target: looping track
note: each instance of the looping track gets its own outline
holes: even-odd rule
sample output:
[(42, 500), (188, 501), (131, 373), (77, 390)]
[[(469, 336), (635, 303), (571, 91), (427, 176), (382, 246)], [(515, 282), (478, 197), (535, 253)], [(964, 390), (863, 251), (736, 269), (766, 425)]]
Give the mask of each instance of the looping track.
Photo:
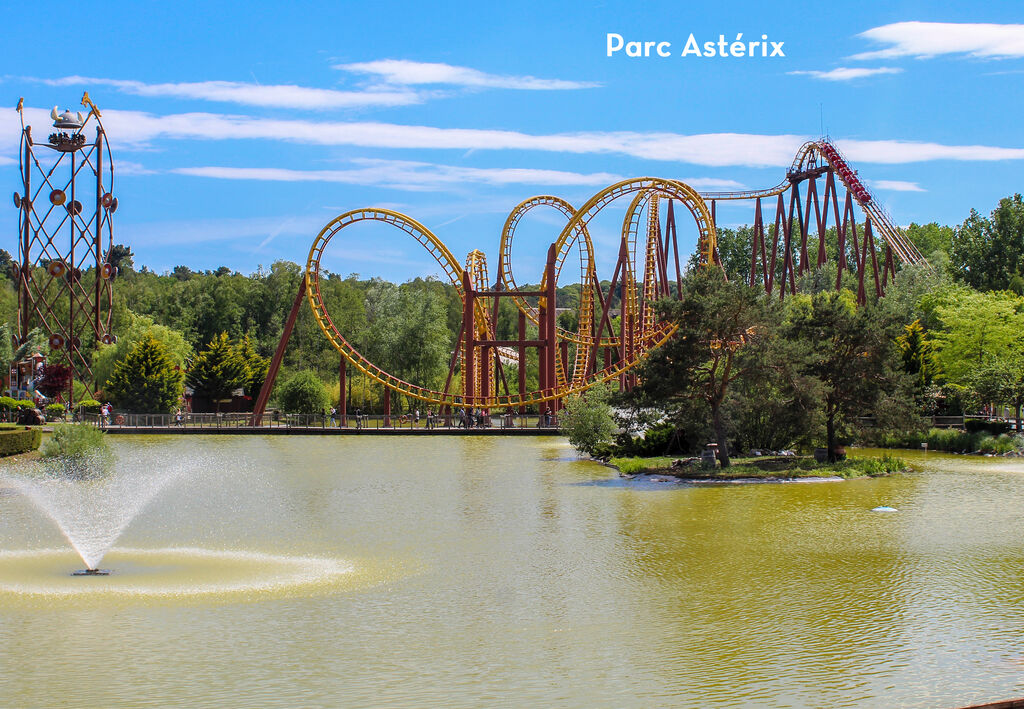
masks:
[[(629, 372), (653, 350), (672, 336), (676, 327), (657, 318), (654, 304), (659, 299), (679, 296), (685, 266), (681, 260), (675, 218), (676, 205), (687, 208), (695, 227), (699, 265), (719, 265), (713, 209), (714, 201), (757, 200), (760, 221), (760, 198), (781, 195), (807, 178), (827, 174), (834, 201), (836, 179), (847, 191), (848, 211), (853, 200), (902, 263), (923, 262), (922, 256), (893, 223), (833, 144), (824, 139), (805, 143), (798, 152), (784, 181), (772, 188), (740, 192), (699, 192), (677, 180), (647, 177), (624, 180), (601, 190), (577, 209), (561, 198), (544, 194), (523, 201), (510, 212), (501, 233), (496, 283), (489, 285), (486, 257), (479, 249), (470, 252), (463, 267), (435, 234), (415, 220), (393, 210), (372, 208), (349, 211), (328, 223), (314, 240), (306, 263), (305, 294), (317, 323), (333, 346), (359, 371), (392, 391), (439, 406), (521, 407), (557, 401), (604, 381), (617, 378), (621, 387), (631, 386), (635, 376)], [(320, 285), (321, 261), (328, 244), (346, 228), (363, 220), (387, 223), (412, 237), (433, 256), (464, 302), (464, 320), (445, 387), (439, 391), (401, 380), (369, 361), (344, 338), (325, 307)], [(514, 279), (512, 260), (515, 232), (523, 217), (538, 206), (555, 209), (567, 220), (551, 247), (539, 290), (523, 290)], [(608, 205), (622, 197), (631, 197), (621, 228), (617, 260), (607, 290), (598, 279), (590, 223)], [(572, 249), (579, 255), (581, 279), (575, 330), (556, 326), (555, 285)], [(502, 364), (517, 361), (521, 372), (526, 371), (526, 349), (537, 347), (541, 389), (526, 392), (522, 373), (518, 391), (510, 391)], [(511, 299), (521, 315), (519, 340), (499, 340), (495, 331), (500, 297)], [(462, 386), (457, 390), (451, 386), (457, 365), (462, 367)], [(537, 328), (534, 340), (525, 335), (527, 319)], [(801, 269), (807, 262), (805, 229)], [(865, 254), (871, 231), (865, 234)], [(818, 216), (821, 231), (826, 223)], [(766, 282), (771, 290), (766, 263)]]

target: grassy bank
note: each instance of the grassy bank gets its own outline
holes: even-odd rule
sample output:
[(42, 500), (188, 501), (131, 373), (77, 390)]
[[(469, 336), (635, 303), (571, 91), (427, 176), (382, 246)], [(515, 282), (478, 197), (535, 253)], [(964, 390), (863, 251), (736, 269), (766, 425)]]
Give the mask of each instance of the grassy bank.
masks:
[(887, 475), (908, 470), (909, 466), (900, 458), (885, 455), (879, 458), (855, 458), (833, 463), (817, 463), (812, 456), (787, 456), (740, 458), (733, 458), (731, 468), (704, 469), (700, 465), (672, 468), (673, 457), (623, 458), (612, 458), (608, 461), (625, 475), (658, 474), (671, 475), (687, 479), (719, 479), (726, 480), (751, 478), (756, 479), (803, 478), (837, 476), (845, 478), (872, 477)]
[(1004, 454), (1024, 448), (1024, 438), (1010, 433), (995, 435), (985, 431), (970, 432), (954, 429), (941, 429), (933, 428), (925, 432), (902, 435), (882, 435), (870, 438), (868, 442), (872, 447), (921, 449), (924, 443), (929, 450), (956, 453), (981, 453)]

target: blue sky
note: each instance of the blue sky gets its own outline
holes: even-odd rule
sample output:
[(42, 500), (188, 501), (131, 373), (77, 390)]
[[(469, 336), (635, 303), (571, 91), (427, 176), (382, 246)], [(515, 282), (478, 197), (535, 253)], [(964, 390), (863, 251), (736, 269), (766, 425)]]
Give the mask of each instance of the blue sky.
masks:
[[(1018, 3), (930, 3), (895, 0), (884, 3), (579, 3), (261, 3), (79, 3), (59, 9), (77, 18), (76, 33), (44, 33), (51, 10), (7, 14), (0, 122), (0, 173), (9, 193), (17, 190), (18, 97), (24, 97), (28, 122), (48, 133), (51, 106), (76, 109), (84, 89), (102, 110), (115, 161), (115, 241), (132, 245), (137, 262), (161, 272), (179, 264), (206, 270), (223, 265), (246, 273), (280, 258), (303, 262), (314, 235), (336, 214), (359, 207), (386, 206), (406, 213), (433, 229), (458, 257), (480, 247), (495, 264), (499, 233), (509, 209), (534, 194), (556, 194), (577, 205), (616, 179), (644, 174), (685, 180), (699, 190), (762, 187), (779, 183), (797, 145), (827, 129), (898, 222), (960, 223), (972, 207), (987, 214), (1001, 197), (1020, 191), (1024, 165), (1020, 118), (1024, 110), (1024, 13)], [(333, 271), (401, 280), (438, 271), (416, 244), (382, 228), (358, 227), (332, 245), (324, 264)], [(514, 254), (518, 281), (536, 280), (544, 246), (558, 235), (556, 215), (537, 212), (526, 219)], [(691, 33), (698, 42), (736, 39), (782, 41), (785, 57), (680, 57)], [(630, 41), (671, 42), (671, 58), (607, 56), (608, 32)], [(613, 212), (594, 225), (600, 264), (613, 262), (616, 216)], [(743, 205), (722, 208), (720, 224), (749, 223), (753, 210)], [(16, 213), (9, 201), (7, 249), (16, 253)]]

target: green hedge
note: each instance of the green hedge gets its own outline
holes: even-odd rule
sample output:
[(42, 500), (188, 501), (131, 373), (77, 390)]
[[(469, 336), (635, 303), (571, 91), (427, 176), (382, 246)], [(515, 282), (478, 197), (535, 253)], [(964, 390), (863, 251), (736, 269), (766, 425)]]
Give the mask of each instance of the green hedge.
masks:
[(77, 406), (87, 413), (99, 413), (102, 405), (99, 401), (92, 399), (84, 399), (78, 402)]
[(16, 429), (6, 429), (0, 430), (0, 456), (7, 456), (26, 452), (38, 449), (42, 439), (42, 432), (40, 428), (20, 427)]

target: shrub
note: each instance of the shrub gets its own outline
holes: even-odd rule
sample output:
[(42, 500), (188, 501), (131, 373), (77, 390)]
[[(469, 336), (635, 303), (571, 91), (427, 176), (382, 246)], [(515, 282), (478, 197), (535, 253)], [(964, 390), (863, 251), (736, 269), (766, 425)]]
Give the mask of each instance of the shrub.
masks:
[(78, 407), (83, 411), (87, 413), (99, 413), (102, 406), (101, 402), (93, 399), (84, 399), (78, 402)]
[(107, 471), (112, 467), (114, 460), (113, 454), (102, 431), (92, 425), (82, 423), (78, 424), (59, 424), (54, 426), (54, 433), (41, 448), (43, 458), (50, 459), (57, 467), (56, 473), (78, 478), (94, 477)]
[(986, 432), (994, 436), (998, 436), (1009, 432), (1011, 428), (1011, 423), (1004, 421), (990, 421), (982, 419), (966, 419), (964, 423), (966, 431), (970, 433)]
[(611, 443), (615, 427), (611, 408), (608, 402), (610, 391), (607, 385), (601, 384), (577, 396), (568, 397), (565, 402), (565, 408), (561, 416), (561, 431), (577, 451), (592, 456)]
[(843, 467), (838, 471), (842, 477), (852, 477), (856, 475), (866, 475), (872, 477), (891, 474), (906, 470), (908, 466), (903, 459), (885, 454), (880, 457), (861, 458), (851, 459), (843, 463)]
[(42, 432), (40, 428), (20, 427), (4, 427), (0, 432), (0, 456), (7, 456), (39, 449), (42, 437)]
[(16, 410), (18, 407), (18, 401), (11, 397), (5, 396), (0, 396), (0, 409), (8, 412)]
[(64, 418), (66, 413), (65, 405), (58, 403), (53, 403), (46, 405), (44, 412), (49, 420), (50, 419)]
[(292, 377), (282, 385), (278, 395), (278, 402), (286, 413), (317, 414), (323, 414), (329, 406), (329, 398), (327, 390), (323, 382), (311, 371), (302, 371)]

